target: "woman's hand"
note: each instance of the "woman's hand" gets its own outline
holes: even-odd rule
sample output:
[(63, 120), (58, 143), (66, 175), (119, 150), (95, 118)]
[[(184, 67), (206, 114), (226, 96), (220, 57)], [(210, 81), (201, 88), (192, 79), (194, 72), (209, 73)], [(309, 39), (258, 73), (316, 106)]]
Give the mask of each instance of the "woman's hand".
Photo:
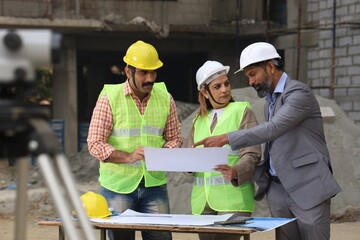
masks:
[(214, 169), (214, 170), (219, 172), (223, 175), (224, 179), (230, 181), (235, 178), (237, 178), (237, 174), (236, 170), (234, 166), (230, 166), (222, 164), (220, 165), (216, 165)]

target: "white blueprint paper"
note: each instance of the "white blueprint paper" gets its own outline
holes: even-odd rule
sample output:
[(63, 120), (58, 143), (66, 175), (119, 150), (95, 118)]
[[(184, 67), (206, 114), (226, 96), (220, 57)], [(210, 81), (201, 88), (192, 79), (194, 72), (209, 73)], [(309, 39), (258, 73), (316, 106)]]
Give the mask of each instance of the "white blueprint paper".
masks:
[(200, 226), (213, 224), (216, 221), (224, 221), (231, 217), (234, 214), (216, 215), (197, 215), (175, 214), (156, 214), (142, 213), (138, 212), (128, 209), (123, 213), (119, 215), (101, 219), (96, 218), (90, 219), (92, 222), (114, 224), (153, 224), (176, 225), (181, 225)]
[(213, 168), (219, 164), (228, 164), (228, 157), (229, 147), (199, 148), (160, 148), (144, 147), (145, 154), (145, 158), (146, 166), (148, 171), (163, 171), (186, 172), (214, 172)]

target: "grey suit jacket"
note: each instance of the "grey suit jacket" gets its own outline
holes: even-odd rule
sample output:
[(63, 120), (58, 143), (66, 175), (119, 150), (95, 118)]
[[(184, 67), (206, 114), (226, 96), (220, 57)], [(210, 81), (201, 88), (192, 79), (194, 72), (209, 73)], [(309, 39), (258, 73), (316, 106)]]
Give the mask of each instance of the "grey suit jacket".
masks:
[[(271, 120), (252, 128), (228, 133), (229, 142), (233, 150), (262, 143), (271, 142), (268, 153), (264, 153), (264, 158), (257, 166), (254, 176), (255, 181), (259, 187), (255, 197), (256, 200), (261, 200), (265, 195), (270, 182), (268, 170), (269, 166), (269, 159), (268, 155), (270, 154), (273, 161), (273, 165), (281, 182), (285, 189), (296, 203), (302, 208), (306, 210), (311, 208), (336, 195), (341, 190), (333, 176), (329, 154), (324, 135), (322, 118), (319, 105), (314, 95), (309, 87), (298, 81), (287, 78), (283, 93), (278, 96), (275, 105)], [(268, 119), (268, 102), (264, 106), (265, 112), (265, 119)]]

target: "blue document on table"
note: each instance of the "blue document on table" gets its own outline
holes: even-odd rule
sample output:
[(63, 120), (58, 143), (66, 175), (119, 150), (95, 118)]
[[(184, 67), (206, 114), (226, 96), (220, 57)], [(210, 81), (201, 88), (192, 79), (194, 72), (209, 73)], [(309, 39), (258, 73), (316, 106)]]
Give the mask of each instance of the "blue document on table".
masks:
[(262, 232), (271, 230), (296, 220), (296, 218), (255, 218), (255, 217), (250, 220), (248, 220), (245, 224), (241, 224), (227, 225), (226, 226), (231, 228), (232, 227), (238, 227), (249, 228)]

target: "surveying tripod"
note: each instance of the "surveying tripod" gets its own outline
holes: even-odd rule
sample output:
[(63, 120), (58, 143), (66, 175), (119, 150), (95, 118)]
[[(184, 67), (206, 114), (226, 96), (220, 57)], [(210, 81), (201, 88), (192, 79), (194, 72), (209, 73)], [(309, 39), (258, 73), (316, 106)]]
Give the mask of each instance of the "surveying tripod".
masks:
[[(15, 240), (26, 240), (26, 216), (27, 188), (29, 161), (29, 154), (35, 156), (40, 170), (53, 200), (68, 239), (73, 240), (85, 239), (90, 240), (95, 240), (94, 233), (80, 200), (78, 192), (65, 155), (60, 151), (55, 133), (51, 129), (48, 122), (50, 118), (50, 110), (42, 106), (24, 101), (26, 94), (34, 86), (34, 68), (50, 62), (49, 55), (54, 52), (51, 41), (51, 32), (47, 30), (0, 30), (0, 158), (7, 158), (15, 162), (17, 175), (15, 227)], [(80, 237), (71, 213), (73, 208), (84, 236)]]

